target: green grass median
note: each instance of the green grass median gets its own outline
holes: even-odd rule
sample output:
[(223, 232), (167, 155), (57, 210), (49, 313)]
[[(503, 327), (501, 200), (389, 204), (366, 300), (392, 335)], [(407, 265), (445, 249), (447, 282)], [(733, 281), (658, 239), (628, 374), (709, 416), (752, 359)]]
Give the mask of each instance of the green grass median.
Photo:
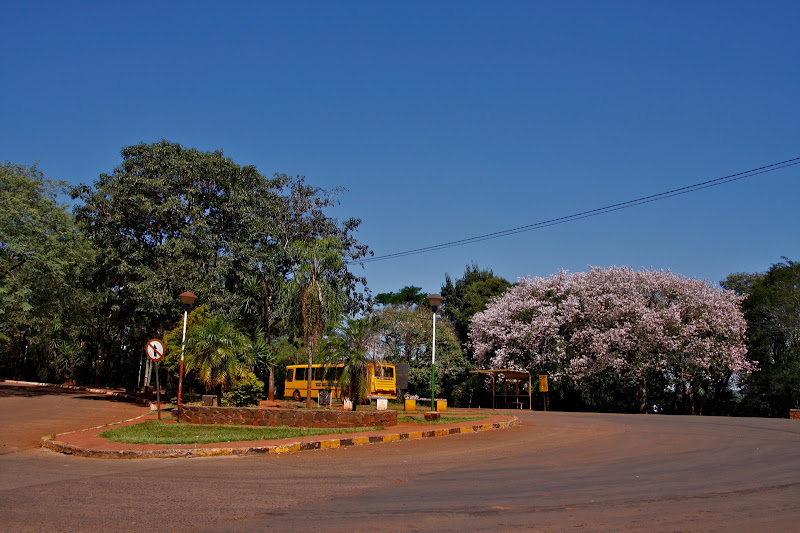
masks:
[(196, 425), (168, 423), (156, 420), (152, 420), (101, 432), (99, 436), (115, 442), (130, 444), (195, 444), (248, 441), (270, 440), (317, 435), (340, 434), (353, 433), (385, 429), (381, 427), (351, 428), (303, 428), (279, 427), (228, 426), (210, 425)]

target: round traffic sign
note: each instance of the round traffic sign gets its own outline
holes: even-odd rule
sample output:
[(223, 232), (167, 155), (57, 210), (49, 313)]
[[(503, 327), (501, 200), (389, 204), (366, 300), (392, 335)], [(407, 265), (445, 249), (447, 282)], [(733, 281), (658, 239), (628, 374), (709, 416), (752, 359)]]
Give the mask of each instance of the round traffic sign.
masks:
[(164, 345), (161, 340), (157, 339), (152, 339), (147, 342), (146, 347), (146, 352), (148, 357), (152, 360), (157, 362), (163, 359), (165, 352)]

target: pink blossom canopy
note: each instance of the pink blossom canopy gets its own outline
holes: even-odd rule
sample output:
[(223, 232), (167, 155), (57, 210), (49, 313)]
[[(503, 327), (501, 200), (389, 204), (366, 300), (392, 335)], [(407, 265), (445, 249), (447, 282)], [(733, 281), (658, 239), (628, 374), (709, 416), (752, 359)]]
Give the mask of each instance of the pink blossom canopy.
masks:
[(513, 368), (562, 372), (579, 381), (588, 374), (608, 370), (639, 377), (649, 370), (668, 372), (677, 379), (705, 376), (717, 371), (750, 372), (756, 365), (747, 359), (744, 341), (746, 324), (741, 308), (742, 297), (729, 290), (718, 290), (706, 281), (687, 278), (663, 271), (634, 271), (628, 267), (592, 268), (586, 273), (569, 273), (562, 271), (548, 278), (523, 278), (472, 319), (470, 337), (478, 363), (493, 368)]

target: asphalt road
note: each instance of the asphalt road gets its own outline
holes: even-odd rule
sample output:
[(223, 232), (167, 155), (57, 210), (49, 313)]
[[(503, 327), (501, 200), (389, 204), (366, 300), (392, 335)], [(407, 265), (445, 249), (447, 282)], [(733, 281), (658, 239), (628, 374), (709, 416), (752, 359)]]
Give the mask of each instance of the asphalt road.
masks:
[[(757, 527), (770, 531), (800, 530), (800, 421), (784, 420), (519, 412), (523, 427), (475, 434), (273, 456), (177, 459), (103, 460), (64, 456), (42, 449), (25, 449), (0, 456), (0, 525), (7, 531), (161, 530), (172, 531), (296, 531), (314, 528), (324, 531), (458, 531), (586, 528), (591, 530), (704, 531), (750, 531)], [(0, 396), (0, 412), (6, 411)]]

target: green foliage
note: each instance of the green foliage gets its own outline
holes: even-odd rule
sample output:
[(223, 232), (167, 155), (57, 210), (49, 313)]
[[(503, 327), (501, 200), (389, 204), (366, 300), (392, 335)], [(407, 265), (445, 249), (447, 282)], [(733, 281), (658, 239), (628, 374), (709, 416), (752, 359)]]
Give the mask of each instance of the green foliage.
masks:
[(368, 363), (381, 364), (377, 361), (371, 361), (368, 352), (369, 346), (374, 337), (376, 329), (376, 322), (371, 318), (367, 317), (356, 319), (347, 317), (323, 340), (322, 351), (325, 362), (330, 365), (345, 365), (338, 379), (343, 397), (353, 400), (353, 410), (357, 410), (357, 405), (363, 401), (368, 394), (367, 388), (368, 382), (367, 374), (368, 370)]
[[(376, 322), (388, 363), (409, 363), (409, 394), (430, 397), (432, 318), (430, 308), (426, 306), (411, 307), (405, 306), (388, 306), (376, 312)], [(436, 396), (448, 399), (453, 406), (464, 406), (469, 404), (470, 397), (481, 384), (473, 380), (469, 373), (473, 366), (461, 348), (455, 331), (447, 318), (439, 318), (436, 322)]]
[(222, 406), (241, 407), (258, 406), (263, 396), (264, 388), (264, 383), (260, 380), (251, 371), (239, 379), (235, 386), (228, 392), (224, 393), (221, 402)]
[[(217, 152), (204, 152), (165, 141), (122, 148), (122, 163), (109, 174), (102, 174), (92, 186), (81, 186), (71, 192), (81, 203), (74, 209), (82, 230), (100, 252), (92, 264), (91, 277), (84, 276), (97, 295), (91, 345), (86, 348), (103, 361), (106, 380), (130, 383), (135, 376), (137, 359), (123, 353), (131, 347), (143, 346), (146, 340), (180, 324), (182, 315), (177, 295), (188, 288), (217, 315), (242, 322), (247, 330), (260, 326), (268, 342), (291, 331), (278, 302), (285, 284), (294, 277), (298, 259), (289, 250), (291, 243), (335, 238), (341, 255), (352, 261), (369, 253), (353, 236), (361, 221), (351, 219), (340, 223), (326, 215), (325, 210), (335, 205), (337, 191), (328, 191), (306, 185), (303, 178), (277, 174), (268, 179), (251, 166), (241, 166)], [(365, 306), (365, 296), (357, 291), (365, 280), (349, 274), (343, 260), (339, 266), (337, 290), (345, 308), (356, 310)]]
[(743, 273), (731, 274), (721, 285), (749, 297), (742, 304), (748, 324), (747, 348), (749, 357), (758, 363), (758, 370), (740, 377), (741, 401), (739, 407), (739, 413), (756, 416), (787, 417), (790, 409), (800, 407), (800, 263), (784, 258), (784, 262), (775, 264), (765, 273)]
[[(258, 362), (258, 354), (254, 349), (250, 338), (232, 323), (223, 317), (209, 314), (206, 306), (199, 306), (188, 313), (186, 341), (184, 356), (184, 390), (192, 387), (191, 382), (196, 378), (207, 391), (215, 389), (222, 391), (228, 390), (251, 371)], [(183, 332), (183, 322), (164, 335), (166, 353), (163, 364), (168, 373), (177, 375), (179, 371)]]
[(445, 299), (441, 310), (443, 315), (452, 321), (463, 349), (468, 346), (468, 335), (470, 321), (475, 314), (484, 310), (491, 299), (504, 293), (511, 283), (503, 278), (495, 276), (491, 269), (480, 269), (477, 264), (467, 265), (463, 277), (453, 282), (448, 273), (441, 289), (441, 294)]
[(251, 374), (252, 369), (256, 361), (249, 338), (232, 323), (220, 316), (210, 316), (187, 331), (185, 359), (186, 370), (195, 372), (200, 382), (204, 384), (208, 390), (216, 388), (223, 392), (238, 384), (240, 380)]
[[(179, 370), (180, 359), (183, 336), (183, 319), (176, 324), (174, 328), (164, 334), (164, 339), (165, 349), (166, 353), (162, 364), (167, 371), (172, 374), (177, 374)], [(209, 318), (208, 305), (202, 305), (196, 307), (189, 312), (187, 318), (187, 333), (195, 327)]]
[[(289, 253), (296, 261), (296, 266), (292, 277), (285, 286), (284, 299), (284, 309), (294, 333), (302, 339), (308, 351), (308, 366), (310, 374), (314, 355), (320, 341), (328, 328), (337, 321), (346, 307), (346, 295), (345, 280), (341, 274), (344, 267), (342, 244), (336, 237), (325, 237), (310, 242), (296, 241), (289, 247)], [(310, 381), (306, 393), (306, 405), (311, 408)]]
[(135, 444), (194, 444), (282, 439), (305, 436), (355, 433), (383, 429), (378, 427), (352, 428), (344, 428), (340, 429), (330, 428), (319, 429), (313, 428), (263, 427), (180, 424), (169, 424), (156, 420), (150, 420), (145, 422), (108, 430), (100, 433), (101, 437), (116, 442)]
[(384, 305), (423, 305), (427, 303), (426, 301), (427, 295), (423, 292), (421, 287), (411, 286), (405, 286), (396, 293), (392, 292), (386, 293), (379, 293), (375, 299), (376, 303)]
[(82, 345), (73, 341), (62, 341), (58, 342), (54, 341), (53, 346), (54, 363), (56, 379), (69, 383), (74, 383), (78, 367), (84, 364), (86, 357)]
[(0, 377), (48, 379), (53, 342), (71, 341), (80, 345), (80, 338), (86, 334), (93, 298), (85, 289), (82, 281), (95, 252), (78, 231), (72, 216), (57, 199), (65, 190), (65, 183), (46, 179), (38, 168), (5, 163), (0, 165), (0, 243)]

